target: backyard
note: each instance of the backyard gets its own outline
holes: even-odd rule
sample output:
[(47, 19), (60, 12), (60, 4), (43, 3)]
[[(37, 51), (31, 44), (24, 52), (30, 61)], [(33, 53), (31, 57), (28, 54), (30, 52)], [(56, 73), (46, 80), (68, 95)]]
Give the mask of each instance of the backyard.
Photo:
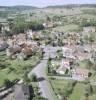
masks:
[(22, 78), (26, 72), (28, 72), (40, 61), (39, 56), (41, 55), (36, 54), (38, 55), (33, 56), (27, 60), (21, 60), (17, 59), (13, 60), (9, 59), (6, 55), (5, 52), (0, 52), (0, 86), (1, 86), (5, 83), (3, 82), (7, 79), (10, 79), (12, 81), (13, 80)]
[[(75, 82), (71, 80), (61, 80), (59, 79), (59, 80), (55, 79), (53, 80), (53, 79), (50, 79), (50, 82), (53, 89), (53, 90), (58, 98), (58, 95), (62, 94), (62, 95), (65, 95), (65, 93), (67, 93), (66, 97), (68, 95), (67, 99), (68, 98), (68, 100), (82, 100), (83, 97), (84, 97), (84, 92), (85, 92), (85, 84), (81, 83), (78, 82), (73, 86), (73, 88), (70, 94), (69, 94), (66, 91), (69, 90), (69, 88), (70, 86), (69, 85), (70, 83)], [(68, 86), (69, 86), (69, 87)]]

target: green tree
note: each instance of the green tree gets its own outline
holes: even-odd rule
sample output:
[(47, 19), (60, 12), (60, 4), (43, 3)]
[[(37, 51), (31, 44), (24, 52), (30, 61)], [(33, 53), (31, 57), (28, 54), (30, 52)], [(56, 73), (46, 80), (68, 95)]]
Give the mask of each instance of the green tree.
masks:
[(0, 24), (0, 33), (2, 30), (2, 24)]
[(51, 20), (52, 19), (48, 16), (47, 15), (46, 20), (50, 22)]
[(37, 80), (37, 76), (34, 74), (32, 74), (31, 77), (31, 81), (36, 82)]
[(25, 83), (29, 83), (30, 81), (30, 80), (28, 76), (28, 72), (25, 73), (23, 78)]
[(28, 22), (27, 25), (28, 28), (34, 30), (43, 30), (44, 28), (44, 27), (41, 21), (30, 21), (32, 22)]
[(32, 99), (33, 100), (49, 100), (45, 98), (40, 96), (37, 96)]
[(5, 79), (4, 84), (6, 87), (7, 88), (11, 88), (9, 87), (13, 86), (14, 83), (8, 79)]
[(89, 96), (93, 93), (93, 90), (92, 85), (88, 84), (85, 88), (85, 94)]
[(11, 30), (13, 26), (13, 21), (15, 21), (11, 18), (9, 18), (7, 19), (9, 27)]
[(15, 34), (21, 33), (25, 33), (23, 32), (27, 30), (27, 24), (24, 18), (17, 18), (14, 20), (14, 24), (12, 26), (12, 31), (11, 29), (12, 33), (17, 33)]

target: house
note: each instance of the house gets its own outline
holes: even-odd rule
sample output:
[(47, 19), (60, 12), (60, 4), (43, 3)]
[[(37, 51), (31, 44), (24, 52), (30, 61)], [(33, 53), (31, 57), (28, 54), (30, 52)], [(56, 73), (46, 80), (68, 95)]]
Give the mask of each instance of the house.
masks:
[(7, 56), (11, 57), (16, 54), (21, 52), (21, 47), (16, 45), (17, 46), (9, 47), (10, 48), (6, 49), (6, 52)]
[(95, 52), (96, 50), (96, 43), (92, 43), (92, 48)]
[(83, 27), (83, 32), (86, 33), (91, 33), (89, 32), (94, 33), (96, 31), (95, 28), (96, 27)]
[(61, 63), (61, 67), (65, 67), (66, 69), (70, 70), (70, 61), (67, 59), (62, 59)]
[(44, 28), (47, 28), (47, 23), (43, 23)]
[(63, 75), (67, 72), (71, 70), (71, 64), (69, 63), (73, 62), (69, 59), (62, 59), (61, 64), (60, 62), (60, 66), (56, 71), (57, 73)]
[(84, 52), (86, 52), (90, 53), (92, 51), (92, 47), (91, 44), (86, 44), (82, 47), (84, 47)]
[(74, 54), (77, 59), (77, 60), (81, 60), (81, 61), (86, 59), (90, 59), (91, 58), (91, 54), (90, 53), (82, 52), (79, 51)]
[(10, 31), (9, 25), (4, 25), (2, 30)]
[(44, 28), (53, 28), (54, 26), (55, 25), (51, 22), (45, 22), (47, 23), (43, 23)]
[(51, 66), (55, 71), (60, 65), (60, 61), (58, 60), (59, 61), (55, 60), (53, 61), (51, 61)]
[(56, 71), (57, 73), (63, 75), (68, 71), (70, 71), (71, 66), (70, 65), (70, 60), (68, 59), (62, 59), (60, 66)]
[(7, 21), (1, 22), (0, 20), (0, 22), (2, 25), (2, 29), (1, 29), (3, 33), (6, 29), (6, 31), (10, 31), (9, 25)]
[(13, 40), (9, 38), (7, 41), (7, 44), (10, 46), (8, 47), (12, 47), (14, 43), (14, 41)]
[(43, 38), (43, 35), (41, 35), (41, 32), (38, 32), (34, 31), (33, 34), (32, 39), (35, 40), (33, 39), (38, 39)]
[(7, 42), (3, 41), (0, 41), (0, 51), (3, 51), (7, 49), (9, 45), (8, 46)]
[(89, 70), (86, 69), (76, 68), (72, 70), (72, 77), (75, 78), (80, 79), (84, 79), (88, 78), (89, 74)]
[(10, 38), (7, 40), (8, 45), (11, 47), (15, 45), (19, 45), (19, 46), (25, 43), (26, 43), (26, 34), (21, 33), (18, 35), (14, 35)]
[(71, 54), (72, 56), (72, 49), (65, 47), (62, 48), (63, 53), (63, 57), (67, 57), (65, 58), (70, 57)]
[(92, 51), (92, 54), (90, 60), (93, 64), (94, 63), (96, 59), (96, 51)]
[(26, 43), (26, 34), (21, 33), (17, 35), (15, 35), (17, 36), (12, 39), (15, 40), (15, 45), (19, 45), (19, 46), (25, 43)]
[(11, 42), (9, 42), (10, 46), (9, 47), (6, 51), (7, 56), (14, 58), (16, 58), (16, 57), (20, 59), (23, 59), (29, 56), (32, 56), (32, 53), (35, 53), (38, 49), (39, 51), (39, 48), (37, 42), (36, 42), (29, 40), (23, 41), (21, 37), (21, 41), (22, 42), (17, 42), (20, 41), (20, 40), (14, 41), (14, 38), (12, 42), (11, 39), (10, 40)]
[(70, 58), (75, 59), (75, 57), (73, 55), (74, 49), (71, 49), (71, 46), (66, 47), (68, 46), (64, 46), (62, 49), (63, 53), (63, 57), (66, 58)]
[(17, 59), (22, 60), (26, 59), (27, 57), (24, 53), (20, 52), (22, 53), (17, 54), (19, 53), (16, 54)]
[(32, 30), (28, 30), (26, 33), (28, 39), (32, 39), (33, 33), (33, 31)]
[(26, 33), (27, 37), (26, 35), (27, 39), (40, 39), (41, 33), (40, 32), (36, 32), (31, 30), (28, 30)]
[(28, 47), (26, 47), (22, 49), (21, 52), (22, 53), (27, 57), (30, 56), (32, 56), (32, 49)]
[(67, 39), (63, 39), (63, 44), (67, 45), (68, 44), (68, 40)]
[(81, 60), (81, 61), (86, 59), (90, 59), (91, 57), (91, 51), (92, 49), (90, 44), (84, 44), (83, 46), (79, 45), (77, 47), (74, 53), (73, 53), (77, 60)]
[(60, 66), (56, 71), (56, 73), (61, 74), (59, 75), (64, 75), (66, 73), (67, 69), (68, 68)]

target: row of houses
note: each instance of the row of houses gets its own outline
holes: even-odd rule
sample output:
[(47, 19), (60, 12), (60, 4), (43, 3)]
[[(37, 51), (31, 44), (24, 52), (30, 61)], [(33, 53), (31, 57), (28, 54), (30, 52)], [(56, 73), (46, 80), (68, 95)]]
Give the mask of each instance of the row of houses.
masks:
[(33, 56), (31, 55), (36, 52), (38, 49), (39, 51), (39, 46), (37, 42), (33, 40), (27, 39), (26, 38), (26, 34), (20, 34), (18, 35), (14, 35), (10, 40), (9, 38), (7, 42), (9, 46), (6, 50), (7, 57), (8, 56), (12, 58), (16, 58), (23, 59), (29, 56)]
[[(75, 45), (69, 46), (65, 46), (62, 48), (63, 54), (64, 59), (68, 59), (66, 60), (61, 61), (64, 63), (61, 63), (61, 69), (62, 67), (65, 71), (66, 67), (69, 71), (71, 68), (70, 63), (70, 61), (72, 65), (72, 61), (74, 64), (74, 62), (79, 61), (90, 60), (91, 62), (92, 58), (92, 54), (93, 50), (96, 51), (96, 47), (95, 49), (96, 44), (94, 43), (92, 44), (87, 44), (86, 46), (86, 44), (82, 46), (78, 45), (79, 46)], [(80, 75), (86, 78), (86, 73), (88, 78), (88, 75), (89, 71), (86, 69), (82, 69), (78, 67), (80, 66), (74, 66), (74, 68), (72, 72), (73, 73), (77, 74), (77, 72), (79, 76)], [(85, 76), (84, 74), (85, 71)], [(67, 68), (66, 66), (67, 64)], [(80, 71), (80, 74), (79, 73)]]
[(59, 38), (62, 39), (63, 45), (64, 46), (60, 48), (62, 48), (63, 58), (61, 61), (55, 61), (57, 62), (52, 61), (52, 69), (56, 71), (56, 73), (60, 74), (61, 75), (67, 74), (65, 73), (69, 71), (70, 73), (71, 71), (71, 75), (72, 77), (83, 78), (88, 78), (90, 72), (89, 70), (85, 68), (81, 68), (80, 66), (75, 66), (75, 64), (73, 68), (72, 63), (76, 62), (77, 61), (79, 62), (84, 60), (88, 60), (93, 61), (93, 60), (92, 56), (95, 51), (96, 53), (96, 45), (95, 41), (94, 43), (88, 43), (90, 42), (84, 43), (82, 45), (81, 41), (81, 37), (84, 41), (84, 36), (88, 36), (92, 34), (90, 33), (95, 33), (96, 31), (95, 27), (83, 27), (83, 31), (81, 32), (77, 32), (79, 33), (75, 32), (64, 33), (62, 32), (53, 32), (53, 35), (56, 36), (57, 41)]
[(9, 57), (13, 58), (17, 58), (21, 59), (25, 58), (29, 56), (33, 56), (31, 55), (36, 52), (38, 50), (40, 50), (39, 43), (35, 41), (34, 41), (33, 37), (35, 36), (33, 35), (39, 36), (39, 33), (37, 32), (31, 32), (33, 31), (29, 32), (29, 30), (25, 33), (21, 33), (17, 35), (13, 35), (12, 37), (7, 37), (9, 38), (5, 40), (2, 38), (0, 38), (0, 51), (6, 50), (6, 55)]
[[(58, 65), (58, 67), (55, 68), (54, 66), (53, 70), (55, 70), (57, 74), (64, 75), (67, 73), (65, 72), (70, 72), (70, 75), (76, 79), (76, 78), (79, 79), (84, 79), (88, 78), (91, 72), (87, 69), (86, 68), (82, 68), (79, 66), (77, 66), (73, 64), (74, 62), (78, 61), (79, 62), (85, 60), (90, 60), (92, 63), (93, 59), (92, 56), (95, 51), (96, 53), (96, 45), (95, 41), (94, 43), (89, 43), (77, 44), (76, 42), (73, 37), (73, 41), (74, 39), (75, 42), (70, 41), (72, 40), (72, 37), (70, 39), (66, 39), (65, 37), (65, 42), (66, 42), (62, 48), (63, 58), (62, 60), (58, 62), (58, 64), (56, 64), (56, 66)], [(82, 32), (82, 34), (86, 33), (85, 34), (89, 33), (87, 34), (93, 33), (95, 32), (95, 28), (91, 27), (88, 27), (84, 28), (84, 32)], [(73, 34), (75, 33), (73, 31), (70, 36), (74, 36)], [(79, 41), (79, 37), (81, 36), (78, 36), (77, 41)], [(73, 68), (72, 63), (74, 66)], [(86, 29), (88, 28), (88, 30)], [(55, 64), (53, 65), (55, 66)]]

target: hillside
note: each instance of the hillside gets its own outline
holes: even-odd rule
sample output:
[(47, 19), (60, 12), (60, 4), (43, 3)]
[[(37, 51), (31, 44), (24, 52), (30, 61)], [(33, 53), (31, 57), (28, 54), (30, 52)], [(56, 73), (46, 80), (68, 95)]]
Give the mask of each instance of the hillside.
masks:
[(96, 4), (69, 4), (67, 5), (60, 5), (50, 6), (45, 7), (47, 8), (67, 8), (80, 7), (96, 7)]
[(11, 10), (17, 10), (18, 11), (19, 10), (20, 11), (33, 9), (37, 9), (37, 7), (31, 6), (0, 6), (0, 9)]

